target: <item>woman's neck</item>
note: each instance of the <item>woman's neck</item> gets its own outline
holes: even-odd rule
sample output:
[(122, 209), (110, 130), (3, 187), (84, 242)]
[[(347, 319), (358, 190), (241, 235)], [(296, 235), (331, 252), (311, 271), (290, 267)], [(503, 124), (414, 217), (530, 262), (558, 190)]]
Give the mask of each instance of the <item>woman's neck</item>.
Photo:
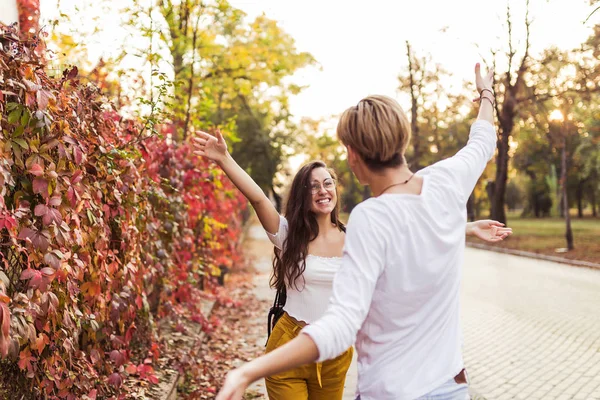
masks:
[(317, 223), (319, 228), (319, 232), (323, 232), (323, 233), (335, 228), (331, 221), (331, 215), (329, 214), (317, 214), (316, 217)]
[(387, 191), (387, 189), (393, 189), (398, 187), (411, 178), (413, 174), (405, 163), (401, 166), (394, 168), (389, 168), (376, 172), (372, 172), (366, 177), (367, 183), (371, 188), (373, 195), (376, 197)]

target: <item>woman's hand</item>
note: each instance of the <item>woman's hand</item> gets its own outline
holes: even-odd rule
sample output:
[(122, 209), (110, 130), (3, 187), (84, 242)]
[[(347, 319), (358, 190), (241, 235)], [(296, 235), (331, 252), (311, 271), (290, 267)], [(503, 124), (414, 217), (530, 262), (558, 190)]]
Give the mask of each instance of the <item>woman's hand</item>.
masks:
[[(494, 73), (493, 69), (490, 69), (485, 77), (481, 77), (481, 67), (478, 62), (475, 67), (475, 79), (477, 92), (482, 96), (484, 91), (488, 92), (488, 96), (493, 99), (494, 94), (493, 89)], [(472, 101), (479, 101), (479, 97)]]
[(466, 234), (469, 235), (475, 236), (487, 242), (500, 242), (513, 233), (511, 228), (506, 228), (505, 225), (497, 221), (491, 220), (478, 220), (478, 221), (467, 223)]
[(197, 136), (193, 138), (194, 154), (204, 157), (219, 163), (225, 160), (229, 154), (228, 152), (227, 145), (219, 129), (216, 129), (216, 137), (202, 131), (196, 131)]
[(493, 69), (490, 69), (485, 77), (481, 77), (481, 67), (479, 63), (477, 63), (475, 68), (476, 82), (476, 86), (478, 93), (481, 93), (483, 89), (492, 90), (493, 88), (494, 73)]
[(228, 373), (224, 384), (218, 394), (215, 400), (241, 400), (244, 393), (250, 382), (246, 379), (241, 369), (235, 369)]

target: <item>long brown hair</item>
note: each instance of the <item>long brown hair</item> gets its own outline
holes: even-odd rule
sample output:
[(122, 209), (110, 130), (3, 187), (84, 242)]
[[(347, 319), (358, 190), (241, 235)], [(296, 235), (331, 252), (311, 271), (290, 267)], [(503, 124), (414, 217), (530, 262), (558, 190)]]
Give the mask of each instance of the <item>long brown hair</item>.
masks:
[[(273, 262), (273, 274), (270, 281), (271, 287), (279, 290), (292, 285), (298, 290), (297, 280), (304, 273), (306, 266), (305, 260), (308, 254), (308, 244), (319, 235), (319, 229), (315, 214), (311, 209), (312, 198), (310, 190), (310, 179), (312, 171), (318, 168), (325, 168), (331, 175), (336, 180), (335, 172), (327, 167), (322, 161), (313, 161), (303, 166), (294, 177), (289, 194), (285, 209), (285, 216), (288, 222), (288, 234), (281, 251), (275, 247), (275, 258)], [(338, 200), (330, 215), (332, 224), (338, 227), (341, 231), (345, 231), (345, 226), (339, 219), (339, 195)]]

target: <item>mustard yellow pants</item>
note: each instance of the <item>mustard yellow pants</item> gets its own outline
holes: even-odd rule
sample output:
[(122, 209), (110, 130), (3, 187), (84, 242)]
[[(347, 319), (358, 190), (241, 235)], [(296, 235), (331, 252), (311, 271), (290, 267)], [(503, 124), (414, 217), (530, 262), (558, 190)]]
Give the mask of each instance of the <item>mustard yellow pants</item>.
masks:
[[(352, 347), (337, 358), (320, 363), (308, 364), (292, 370), (266, 378), (266, 387), (270, 400), (342, 400), (346, 374), (352, 360), (353, 351)], [(298, 335), (302, 328), (285, 312), (275, 326), (267, 343), (266, 353), (290, 341)]]

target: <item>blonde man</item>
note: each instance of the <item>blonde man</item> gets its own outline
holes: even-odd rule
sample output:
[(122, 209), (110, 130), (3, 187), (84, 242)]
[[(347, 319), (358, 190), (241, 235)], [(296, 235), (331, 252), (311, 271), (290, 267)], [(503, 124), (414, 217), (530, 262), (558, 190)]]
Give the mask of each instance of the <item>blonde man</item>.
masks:
[(494, 152), (496, 140), (493, 118), (492, 72), (482, 78), (479, 63), (476, 68), (476, 86), (479, 93), (480, 107), (477, 121), (472, 125), (468, 144), (454, 156), (413, 174), (406, 164), (404, 154), (410, 140), (410, 125), (404, 112), (395, 100), (382, 96), (369, 96), (343, 113), (337, 128), (338, 138), (346, 146), (351, 169), (361, 183), (370, 185), (374, 197), (358, 205), (352, 212), (348, 225), (341, 267), (335, 277), (330, 305), (322, 318), (304, 328), (295, 339), (271, 352), (229, 373), (217, 400), (240, 399), (246, 387), (253, 381), (305, 364), (334, 358), (356, 343), (359, 373), (358, 395), (361, 400), (413, 400), (417, 399), (460, 400), (468, 399), (468, 387), (461, 351), (461, 341), (459, 291), (464, 249), (464, 231), (467, 199)]

